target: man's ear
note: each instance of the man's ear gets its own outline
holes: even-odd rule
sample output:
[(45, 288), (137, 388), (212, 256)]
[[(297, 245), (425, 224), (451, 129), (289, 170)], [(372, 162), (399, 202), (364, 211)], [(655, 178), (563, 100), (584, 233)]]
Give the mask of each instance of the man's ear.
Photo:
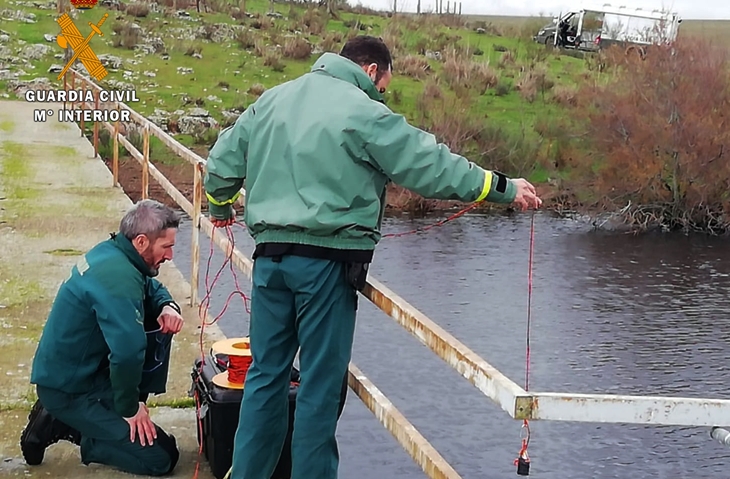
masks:
[(140, 251), (142, 251), (146, 250), (149, 245), (149, 238), (145, 235), (140, 234), (135, 237), (132, 241), (132, 242), (136, 249)]
[(365, 70), (368, 75), (368, 76), (375, 77), (377, 74), (378, 66), (376, 63), (372, 63), (366, 67)]

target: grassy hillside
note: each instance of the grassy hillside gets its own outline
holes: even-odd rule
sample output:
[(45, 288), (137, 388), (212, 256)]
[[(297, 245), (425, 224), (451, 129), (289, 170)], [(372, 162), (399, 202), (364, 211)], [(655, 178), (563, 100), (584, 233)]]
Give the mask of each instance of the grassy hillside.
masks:
[[(100, 5), (88, 11), (74, 11), (81, 34), (89, 34), (88, 22), (98, 22), (104, 13), (111, 15), (103, 27), (104, 37), (91, 39), (97, 55), (114, 55), (103, 83), (108, 88), (135, 88), (141, 101), (130, 106), (166, 125), (174, 135), (183, 130), (192, 108), (204, 107), (219, 124), (212, 128), (197, 127), (177, 137), (204, 156), (222, 126), (230, 123), (266, 89), (306, 73), (320, 53), (337, 51), (353, 35), (368, 34), (382, 37), (394, 54), (395, 77), (385, 97), (390, 107), (480, 165), (532, 180), (558, 205), (621, 208), (627, 204), (651, 204), (651, 219), (675, 227), (677, 212), (694, 212), (710, 198), (702, 187), (688, 203), (687, 192), (700, 186), (692, 174), (694, 166), (714, 161), (711, 155), (726, 136), (722, 108), (707, 106), (725, 104), (726, 64), (722, 53), (710, 52), (707, 45), (678, 41), (677, 55), (659, 48), (643, 61), (619, 49), (596, 55), (569, 54), (534, 44), (531, 36), (549, 20), (544, 18), (389, 15), (350, 7), (331, 17), (325, 9), (296, 3), (274, 3), (271, 12), (268, 0), (246, 0), (244, 13), (235, 2), (207, 0), (201, 13), (192, 4), (181, 12), (171, 8), (173, 0), (161, 0), (167, 4), (122, 4), (110, 9)], [(43, 76), (62, 86), (47, 69), (61, 63), (61, 47), (43, 37), (59, 34), (54, 3), (46, 4), (0, 0), (0, 87), (4, 92), (21, 81)], [(730, 36), (722, 21), (685, 21), (680, 38), (700, 36), (725, 46)], [(698, 223), (726, 214), (724, 188), (713, 190), (711, 212), (699, 218)], [(155, 162), (175, 163), (176, 158), (152, 140), (152, 157)], [(704, 98), (708, 92), (695, 78), (716, 78), (715, 99)], [(634, 189), (619, 193), (627, 184), (621, 173), (636, 167)], [(654, 145), (666, 132), (668, 118), (675, 126), (672, 135)], [(423, 206), (422, 199), (406, 196), (404, 202)], [(692, 118), (704, 119), (702, 134), (692, 133), (699, 123)], [(676, 176), (686, 171), (689, 175), (686, 184)], [(699, 148), (693, 137), (711, 143)], [(110, 6), (118, 0), (103, 0)], [(681, 84), (685, 90), (668, 87)], [(656, 97), (648, 106), (646, 97)]]
[[(329, 18), (325, 10), (280, 3), (273, 4), (278, 18), (269, 15), (269, 1), (248, 0), (245, 15), (229, 3), (208, 1), (212, 11), (197, 13), (194, 7), (188, 8), (189, 17), (182, 17), (160, 4), (159, 12), (147, 11), (147, 6), (131, 5), (123, 12), (102, 7), (78, 12), (76, 23), (85, 36), (88, 21), (96, 23), (107, 11), (111, 16), (102, 28), (106, 36), (93, 39), (91, 44), (98, 55), (110, 54), (124, 59), (121, 67), (110, 72), (104, 83), (108, 86), (134, 85), (142, 102), (131, 106), (148, 116), (158, 108), (171, 112), (196, 106), (205, 107), (216, 120), (225, 125), (224, 109), (242, 108), (253, 102), (261, 91), (307, 72), (321, 51), (338, 51), (350, 36), (365, 33), (383, 37), (394, 52), (397, 74), (387, 95), (387, 104), (416, 124), (441, 131), (443, 138), (454, 140), (447, 124), (455, 118), (432, 119), (429, 110), (435, 97), (448, 109), (465, 108), (463, 118), (487, 124), (508, 146), (530, 139), (532, 153), (548, 145), (534, 127), (564, 113), (562, 108), (553, 95), (571, 95), (560, 87), (570, 88), (580, 82), (585, 73), (584, 60), (553, 54), (531, 42), (529, 28), (507, 32), (488, 28), (484, 34), (468, 27), (450, 18), (398, 16), (394, 18), (351, 11), (339, 13), (339, 19)], [(44, 75), (56, 83), (55, 76), (46, 73), (51, 64), (60, 64), (61, 47), (44, 41), (44, 34), (57, 35), (56, 11), (22, 6), (22, 12), (35, 14), (37, 23), (3, 22), (3, 28), (11, 39), (4, 45), (16, 54), (25, 44), (47, 44), (53, 52), (31, 62), (34, 68), (12, 65), (26, 72), (21, 81)], [(537, 175), (536, 180), (547, 179), (540, 166), (531, 158), (527, 164), (511, 165), (512, 172)], [(467, 145), (452, 145), (486, 163), (491, 159)], [(20, 8), (6, 0), (0, 0), (0, 10)], [(439, 59), (429, 52), (439, 52)]]

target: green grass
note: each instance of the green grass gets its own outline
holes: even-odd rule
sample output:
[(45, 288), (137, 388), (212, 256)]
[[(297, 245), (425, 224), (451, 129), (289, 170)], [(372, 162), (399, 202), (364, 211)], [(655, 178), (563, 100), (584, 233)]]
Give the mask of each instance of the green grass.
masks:
[[(191, 21), (166, 13), (150, 13), (146, 18), (136, 18), (102, 7), (80, 12), (75, 22), (84, 36), (88, 33), (88, 22), (97, 22), (105, 12), (111, 15), (103, 27), (104, 37), (93, 37), (91, 45), (97, 55), (110, 54), (123, 58), (125, 66), (119, 71), (110, 71), (103, 83), (113, 80), (130, 83), (121, 70), (132, 72), (139, 102), (129, 105), (147, 117), (158, 107), (171, 113), (177, 110), (186, 110), (199, 104), (222, 124), (224, 109), (246, 107), (258, 98), (248, 91), (256, 83), (268, 88), (305, 74), (318, 55), (303, 60), (281, 59), (284, 71), (275, 71), (250, 49), (243, 49), (235, 39), (217, 43), (204, 39), (182, 39), (170, 29), (194, 30), (204, 26), (218, 24), (243, 25), (270, 50), (273, 36), (283, 41), (306, 11), (301, 5), (274, 3), (273, 8), (285, 17), (275, 21), (272, 29), (252, 29), (253, 19), (235, 20), (227, 13), (197, 13), (194, 8), (188, 9)], [(350, 22), (357, 20), (370, 28), (366, 33), (387, 38), (398, 27), (397, 40), (406, 47), (396, 54), (419, 54), (417, 48), (437, 44), (440, 38), (449, 38), (441, 46), (466, 48), (480, 55), (470, 55), (471, 61), (488, 64), (500, 77), (500, 83), (509, 86), (509, 93), (499, 96), (493, 87), (484, 94), (469, 100), (472, 114), (484, 118), (485, 126), (502, 129), (507, 135), (538, 144), (551, 142), (535, 131), (536, 122), (546, 121), (571, 123), (571, 111), (553, 102), (551, 90), (539, 95), (530, 103), (513, 87), (532, 67), (545, 70), (548, 80), (556, 86), (580, 87), (587, 79), (603, 81), (587, 70), (587, 60), (556, 54), (533, 42), (531, 36), (551, 19), (540, 17), (465, 16), (466, 27), (449, 27), (428, 17), (400, 15), (393, 18), (342, 12), (339, 19), (329, 19), (322, 35), (303, 35), (313, 43), (317, 43), (329, 32), (340, 32), (346, 37), (350, 30)], [(18, 40), (52, 46), (52, 54), (37, 62), (23, 79), (46, 76), (56, 83), (55, 75), (45, 73), (52, 64), (61, 64), (52, 55), (63, 52), (56, 43), (44, 42), (43, 33), (58, 34), (54, 11), (36, 9), (23, 6), (23, 10), (37, 14), (38, 23), (32, 24), (9, 22), (2, 27), (11, 34), (11, 46), (17, 46)], [(415, 124), (422, 120), (416, 105), (427, 83), (437, 81), (443, 69), (443, 62), (429, 60), (432, 70), (427, 78), (420, 80), (401, 75), (395, 76), (385, 97), (389, 106)], [(118, 36), (112, 31), (124, 22), (135, 22), (164, 40), (166, 59), (160, 54), (151, 54), (136, 58), (137, 51), (112, 46)], [(730, 30), (723, 21), (684, 21), (681, 34), (691, 35), (701, 33), (728, 39)], [(153, 137), (150, 146), (152, 159), (163, 164), (178, 164), (181, 159)], [(549, 172), (536, 159), (534, 168), (529, 173), (536, 181), (570, 172)], [(265, 14), (270, 8), (269, 0), (247, 0), (246, 5), (248, 13)], [(190, 47), (200, 48), (202, 60), (185, 54)], [(189, 136), (180, 136), (178, 140), (190, 148), (197, 141)], [(178, 75), (177, 68), (193, 68), (193, 74)], [(0, 0), (0, 8), (19, 8), (4, 0)], [(502, 65), (504, 55), (510, 55), (515, 61)], [(476, 32), (478, 26), (485, 28), (487, 35)], [(220, 102), (206, 100), (211, 95), (218, 97)], [(156, 77), (145, 76), (144, 72), (154, 72)], [(209, 137), (198, 141), (209, 145)], [(542, 155), (552, 154), (544, 147)], [(293, 11), (296, 18), (288, 18)], [(466, 151), (468, 155), (481, 153)]]

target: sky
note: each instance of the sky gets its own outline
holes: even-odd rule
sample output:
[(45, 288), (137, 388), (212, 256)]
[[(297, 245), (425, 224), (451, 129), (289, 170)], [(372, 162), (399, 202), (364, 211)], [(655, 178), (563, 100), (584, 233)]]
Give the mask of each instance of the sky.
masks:
[[(579, 1), (573, 2), (565, 0), (462, 0), (462, 14), (509, 15), (547, 15), (552, 14), (556, 15), (561, 11), (579, 8), (583, 3)], [(597, 0), (591, 5), (601, 5), (605, 3), (609, 3), (614, 6), (624, 5), (652, 10), (666, 7), (678, 13), (682, 19), (730, 19), (730, 0), (613, 0)], [(360, 3), (365, 6), (378, 9), (392, 9), (393, 0), (349, 0), (353, 4)], [(415, 11), (418, 0), (397, 0), (399, 11)], [(435, 0), (421, 0), (423, 10), (429, 9), (434, 10)], [(446, 0), (444, 0), (444, 9), (446, 9)]]

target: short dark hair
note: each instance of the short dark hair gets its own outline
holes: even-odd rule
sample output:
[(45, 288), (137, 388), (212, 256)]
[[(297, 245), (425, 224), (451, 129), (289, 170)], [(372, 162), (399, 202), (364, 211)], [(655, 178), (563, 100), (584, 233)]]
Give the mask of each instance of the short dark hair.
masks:
[(363, 35), (355, 37), (347, 42), (339, 54), (348, 59), (361, 66), (369, 65), (373, 63), (377, 64), (379, 72), (383, 73), (392, 68), (392, 59), (391, 54), (387, 46), (382, 39), (370, 36)]

